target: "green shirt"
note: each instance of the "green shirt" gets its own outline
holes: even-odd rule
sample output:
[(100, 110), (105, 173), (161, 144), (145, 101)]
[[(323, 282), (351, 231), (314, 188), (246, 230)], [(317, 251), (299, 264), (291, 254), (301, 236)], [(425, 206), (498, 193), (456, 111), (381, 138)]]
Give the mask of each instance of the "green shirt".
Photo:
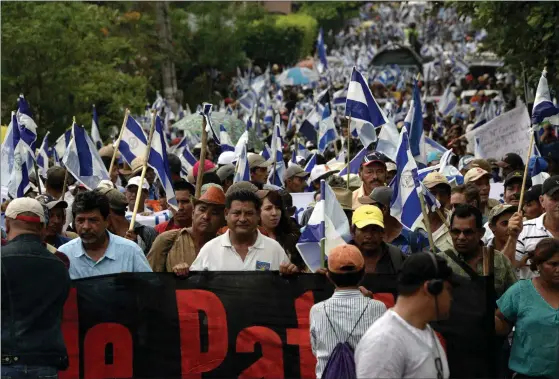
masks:
[(536, 377), (546, 377), (559, 379), (559, 309), (552, 308), (550, 304), (545, 301), (534, 286), (532, 279), (521, 280), (510, 288), (497, 302), (499, 309), (506, 319), (514, 323), (515, 327), (509, 363), (509, 369), (524, 375)]
[[(495, 250), (494, 255), (494, 278), (495, 290), (497, 297), (499, 297), (518, 280), (511, 263), (507, 257), (499, 251)], [(456, 274), (470, 278), (470, 276), (451, 258), (443, 252), (437, 254), (446, 259), (448, 264)], [(480, 260), (475, 270), (480, 276), (483, 275), (483, 261)], [(453, 250), (457, 257), (465, 262), (462, 258), (460, 254)]]

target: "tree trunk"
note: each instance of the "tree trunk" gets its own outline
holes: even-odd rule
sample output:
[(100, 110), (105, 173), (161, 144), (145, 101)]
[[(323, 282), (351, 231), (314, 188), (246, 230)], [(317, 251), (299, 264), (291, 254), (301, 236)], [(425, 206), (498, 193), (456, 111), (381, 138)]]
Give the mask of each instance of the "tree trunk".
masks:
[(157, 30), (160, 46), (165, 56), (162, 62), (162, 71), (163, 95), (170, 107), (173, 113), (177, 114), (178, 110), (178, 104), (176, 99), (177, 91), (177, 86), (176, 71), (174, 61), (174, 55), (171, 30), (169, 3), (165, 1), (155, 3), (156, 9), (156, 18)]

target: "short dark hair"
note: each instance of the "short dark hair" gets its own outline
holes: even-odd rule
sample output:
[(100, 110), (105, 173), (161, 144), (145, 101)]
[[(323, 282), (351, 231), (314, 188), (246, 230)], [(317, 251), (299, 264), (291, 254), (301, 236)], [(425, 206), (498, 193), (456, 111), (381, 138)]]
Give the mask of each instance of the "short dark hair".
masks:
[[(65, 176), (66, 178), (66, 171), (63, 167), (54, 166), (47, 171), (46, 186), (56, 191), (63, 191)], [(72, 175), (68, 175), (68, 179), (69, 177)]]
[(195, 190), (194, 186), (190, 183), (183, 179), (179, 180), (178, 180), (173, 183), (173, 188), (175, 192), (180, 191), (189, 191), (191, 195), (194, 195)]
[(77, 194), (72, 206), (72, 210), (74, 217), (81, 213), (93, 211), (98, 209), (105, 220), (106, 220), (110, 212), (110, 206), (108, 198), (100, 193), (96, 191), (86, 191)]
[(331, 281), (338, 287), (349, 287), (358, 286), (363, 279), (365, 274), (365, 270), (364, 268), (356, 272), (340, 273), (334, 273), (328, 270), (328, 276)]
[(451, 216), (450, 223), (452, 227), (455, 216), (456, 217), (461, 218), (468, 218), (473, 216), (475, 219), (476, 228), (480, 229), (483, 228), (482, 215), (481, 211), (477, 208), (469, 204), (458, 204), (455, 209)]
[(177, 155), (171, 153), (167, 154), (167, 155), (169, 167), (169, 170), (171, 174), (175, 174), (180, 175), (182, 167), (182, 163), (180, 159)]
[(256, 210), (260, 211), (261, 207), (261, 201), (259, 197), (254, 192), (245, 190), (237, 190), (239, 191), (234, 191), (226, 196), (226, 200), (225, 207), (229, 209), (233, 201), (250, 202), (254, 203)]
[(215, 171), (211, 171), (209, 172), (204, 172), (202, 178), (202, 185), (212, 183), (221, 185), (221, 181), (219, 177)]
[(545, 238), (540, 240), (536, 246), (534, 251), (530, 253), (531, 262), (530, 267), (532, 271), (537, 271), (537, 266), (545, 262), (553, 257), (554, 255), (559, 253), (559, 240), (552, 238)]
[[(107, 172), (110, 168), (111, 163), (112, 159), (112, 157), (106, 156), (101, 156), (101, 158), (105, 167), (107, 170)], [(117, 163), (116, 161), (115, 159), (115, 163)]]
[(451, 189), (451, 194), (459, 193), (464, 195), (467, 203), (471, 203), (475, 201), (478, 206), (481, 202), (480, 193), (479, 188), (471, 183), (467, 183), (469, 184), (459, 185)]

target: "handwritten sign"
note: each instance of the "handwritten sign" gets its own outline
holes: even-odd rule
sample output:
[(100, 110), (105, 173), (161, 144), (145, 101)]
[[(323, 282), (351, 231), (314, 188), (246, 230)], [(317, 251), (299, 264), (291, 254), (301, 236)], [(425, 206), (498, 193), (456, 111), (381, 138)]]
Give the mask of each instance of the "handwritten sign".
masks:
[(469, 133), (468, 138), (477, 139), (479, 144), (476, 149), (475, 154), (476, 158), (481, 158), (485, 159), (490, 158), (500, 159), (507, 153), (515, 153), (524, 158), (528, 155), (530, 132), (529, 134), (530, 120), (527, 108), (523, 105), (499, 116)]

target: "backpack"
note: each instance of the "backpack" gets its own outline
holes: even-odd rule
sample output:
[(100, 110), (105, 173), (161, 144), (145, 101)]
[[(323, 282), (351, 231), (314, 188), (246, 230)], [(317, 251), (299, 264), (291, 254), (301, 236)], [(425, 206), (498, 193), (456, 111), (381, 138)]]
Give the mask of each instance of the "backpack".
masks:
[[(351, 331), (344, 342), (338, 342), (330, 355), (321, 377), (323, 379), (356, 379), (356, 368), (354, 358), (354, 348), (347, 342), (362, 318), (369, 305), (369, 302), (364, 309)], [(324, 303), (324, 311), (329, 324), (338, 340), (340, 340), (326, 312), (326, 308)]]

